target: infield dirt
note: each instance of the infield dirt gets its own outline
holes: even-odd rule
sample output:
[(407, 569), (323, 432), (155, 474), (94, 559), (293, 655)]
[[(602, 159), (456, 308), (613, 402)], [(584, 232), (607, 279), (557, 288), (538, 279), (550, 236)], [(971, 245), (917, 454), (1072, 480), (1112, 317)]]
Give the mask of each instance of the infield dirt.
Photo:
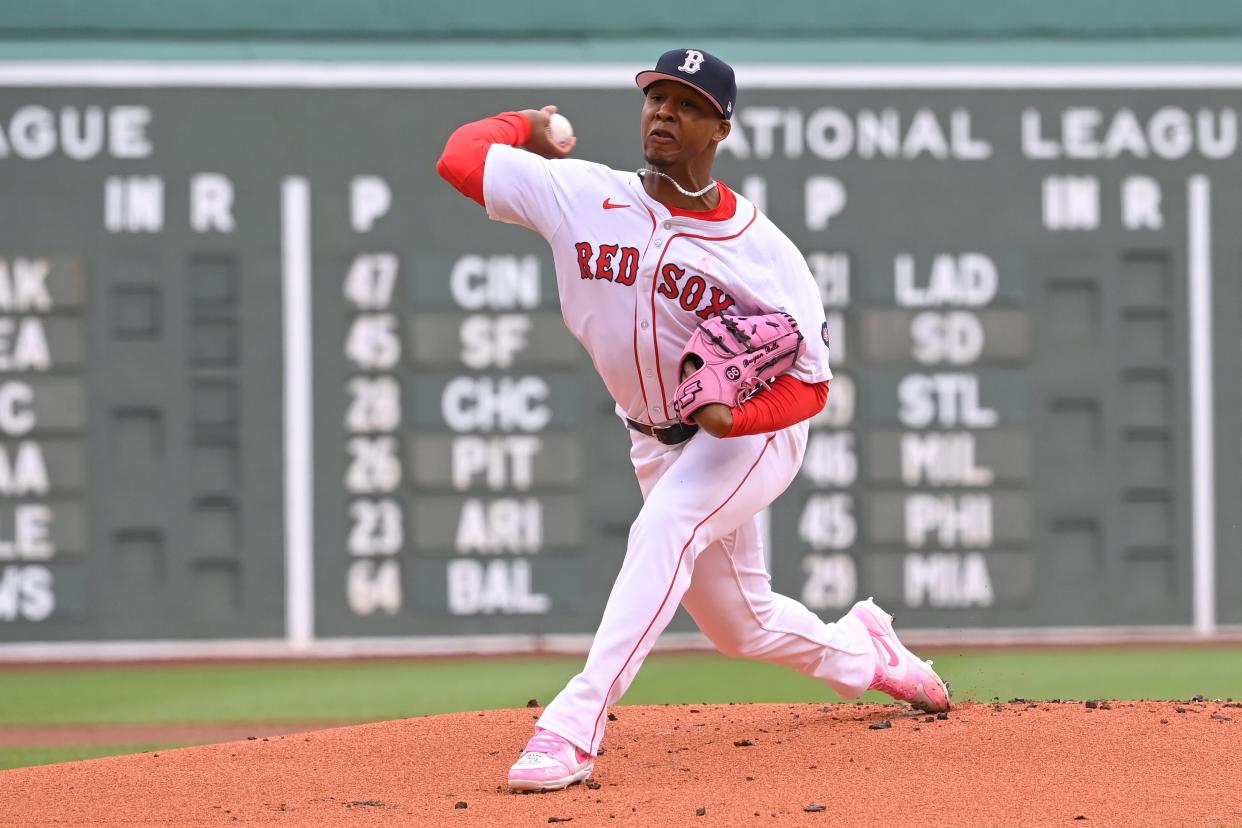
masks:
[(527, 826), (567, 821), (580, 825), (1047, 825), (1242, 825), (1242, 704), (1223, 702), (1055, 702), (1017, 700), (1002, 704), (965, 703), (942, 720), (889, 705), (730, 705), (617, 707), (590, 785), (547, 794), (512, 795), (504, 785), (505, 773), (529, 736), (538, 710), (526, 709), (451, 714), (0, 772), (0, 825), (217, 824), (353, 825), (364, 824)]

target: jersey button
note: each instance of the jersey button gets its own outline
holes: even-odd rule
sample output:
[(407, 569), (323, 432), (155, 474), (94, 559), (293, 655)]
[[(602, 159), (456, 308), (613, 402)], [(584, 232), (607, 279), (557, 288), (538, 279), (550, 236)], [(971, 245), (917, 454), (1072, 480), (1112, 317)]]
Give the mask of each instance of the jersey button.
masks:
[(655, 247), (660, 248), (663, 244), (663, 240), (659, 239), (657, 239), (654, 243)]
[(645, 320), (641, 322), (640, 323), (640, 327), (645, 330), (649, 327), (649, 323)]
[(664, 223), (663, 224), (663, 228), (667, 230), (672, 229), (672, 223), (670, 222), (666, 222)]

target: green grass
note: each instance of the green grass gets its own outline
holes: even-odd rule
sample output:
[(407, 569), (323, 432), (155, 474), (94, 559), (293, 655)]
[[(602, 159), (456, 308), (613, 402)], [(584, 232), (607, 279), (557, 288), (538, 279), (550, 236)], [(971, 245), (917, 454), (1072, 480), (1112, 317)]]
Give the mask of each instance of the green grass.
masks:
[(83, 760), (102, 757), (167, 749), (183, 745), (92, 745), (45, 747), (0, 748), (0, 770)]
[[(1058, 698), (1087, 699), (1187, 698), (1193, 695), (1242, 698), (1242, 646), (1222, 647), (1152, 647), (1005, 650), (929, 650), (919, 655), (934, 659), (937, 671), (950, 682), (956, 700), (1024, 697), (1037, 699)], [(671, 659), (649, 659), (623, 703), (644, 704), (671, 701), (725, 702), (730, 701), (836, 701), (836, 696), (818, 683), (784, 668), (705, 655), (691, 665)], [(882, 694), (867, 694), (862, 701), (889, 701)]]
[[(246, 665), (36, 668), (0, 669), (0, 725), (250, 722), (339, 722), (379, 720), (453, 711), (524, 706), (531, 697), (547, 703), (583, 663), (580, 657), (504, 658)], [(959, 699), (1026, 698), (1185, 698), (1197, 693), (1217, 697), (1242, 697), (1242, 647), (1105, 648), (959, 651), (927, 651)], [(658, 655), (650, 657), (623, 703), (630, 704), (697, 702), (820, 702), (837, 700), (823, 685), (785, 668), (706, 654)]]
[[(328, 723), (374, 721), (463, 710), (521, 707), (532, 697), (546, 704), (581, 666), (581, 657), (510, 657), (506, 658), (195, 666), (0, 668), (0, 726), (195, 723)], [(1002, 698), (1187, 698), (1193, 695), (1242, 698), (1242, 647), (1197, 646), (1007, 650), (945, 650), (924, 652), (951, 683), (956, 700)], [(703, 654), (651, 656), (623, 702), (627, 704), (749, 702), (832, 702), (838, 698), (823, 685), (785, 668)], [(0, 749), (0, 768), (168, 747), (168, 745)], [(863, 701), (884, 701), (887, 697), (867, 693)]]

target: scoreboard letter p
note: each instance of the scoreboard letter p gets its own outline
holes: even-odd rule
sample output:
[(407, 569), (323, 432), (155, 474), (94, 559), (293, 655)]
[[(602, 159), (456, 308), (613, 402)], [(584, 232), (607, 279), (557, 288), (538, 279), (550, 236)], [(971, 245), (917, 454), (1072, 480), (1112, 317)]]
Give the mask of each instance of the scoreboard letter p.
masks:
[(823, 230), (827, 228), (831, 218), (841, 213), (846, 205), (847, 197), (844, 185), (836, 178), (824, 176), (814, 176), (807, 179), (805, 187), (805, 213), (806, 225), (809, 230)]
[(352, 230), (359, 233), (369, 232), (375, 222), (386, 214), (391, 204), (391, 192), (385, 180), (379, 176), (366, 175), (354, 177), (351, 182), (350, 214)]

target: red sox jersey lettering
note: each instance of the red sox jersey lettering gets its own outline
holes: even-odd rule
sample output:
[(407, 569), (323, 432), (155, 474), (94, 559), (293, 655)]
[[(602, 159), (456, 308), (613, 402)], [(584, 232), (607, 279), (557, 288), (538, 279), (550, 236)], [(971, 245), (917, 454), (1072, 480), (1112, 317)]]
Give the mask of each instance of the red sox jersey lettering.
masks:
[(633, 285), (636, 278), (639, 259), (639, 252), (637, 248), (615, 244), (601, 244), (597, 253), (590, 242), (577, 242), (574, 247), (580, 275), (583, 280), (596, 279), (610, 281), (627, 286)]
[[(657, 290), (658, 294), (677, 303), (683, 310), (695, 312), (701, 320), (734, 307), (735, 301), (717, 286), (711, 285), (703, 275), (693, 274), (683, 280), (688, 270), (674, 262), (662, 265)], [(603, 280), (630, 287), (635, 283), (639, 260), (638, 248), (613, 244), (599, 244), (598, 249), (589, 242), (577, 242), (574, 246), (580, 277), (585, 280)]]
[(686, 270), (674, 263), (667, 263), (661, 269), (661, 278), (657, 290), (659, 294), (671, 300), (676, 300), (683, 310), (694, 311), (700, 319), (706, 319), (710, 316), (728, 309), (735, 304), (734, 300), (717, 287), (711, 285), (707, 303), (702, 301), (709, 288), (705, 279), (699, 275), (692, 275), (683, 283), (679, 281), (686, 275)]

